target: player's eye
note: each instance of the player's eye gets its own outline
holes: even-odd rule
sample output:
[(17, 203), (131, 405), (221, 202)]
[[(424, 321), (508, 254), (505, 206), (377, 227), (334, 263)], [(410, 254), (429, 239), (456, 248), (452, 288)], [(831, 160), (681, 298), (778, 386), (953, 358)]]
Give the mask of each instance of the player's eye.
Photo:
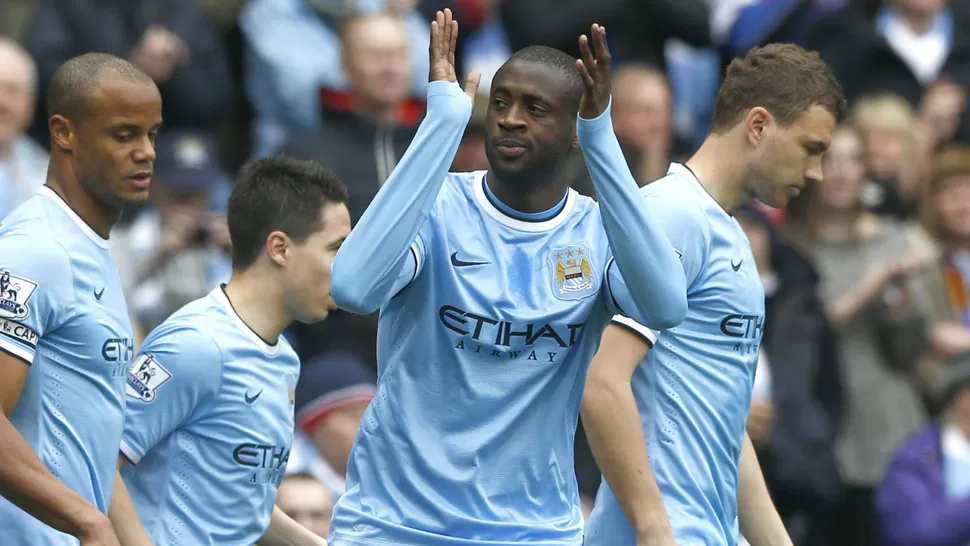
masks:
[(493, 99), (492, 104), (495, 109), (505, 108), (508, 104), (507, 102), (501, 99), (497, 98)]
[(123, 132), (118, 132), (114, 135), (116, 140), (120, 142), (129, 142), (133, 140), (134, 136), (133, 132), (125, 131), (121, 131)]
[(534, 116), (540, 116), (544, 115), (549, 112), (545, 108), (535, 105), (529, 106), (529, 112)]

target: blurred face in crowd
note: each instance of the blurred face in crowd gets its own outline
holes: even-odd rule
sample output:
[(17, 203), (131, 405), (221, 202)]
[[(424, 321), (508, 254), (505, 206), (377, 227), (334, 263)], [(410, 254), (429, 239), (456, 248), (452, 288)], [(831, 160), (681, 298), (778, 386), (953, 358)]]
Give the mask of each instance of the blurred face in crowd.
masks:
[(842, 127), (835, 131), (831, 146), (823, 161), (824, 182), (819, 189), (819, 195), (821, 203), (824, 207), (834, 210), (853, 210), (857, 208), (859, 201), (861, 188), (865, 178), (865, 167), (863, 143), (858, 135), (852, 128)]
[(347, 206), (341, 203), (326, 203), (321, 212), (322, 228), (310, 234), (302, 244), (296, 243), (290, 246), (285, 280), (286, 286), (286, 304), (295, 320), (307, 323), (317, 322), (326, 318), (336, 307), (331, 295), (331, 265), (340, 246), (349, 234), (351, 229), (350, 215)]
[(879, 180), (891, 180), (897, 177), (901, 169), (908, 147), (907, 143), (908, 135), (903, 131), (888, 127), (873, 127), (865, 132), (865, 144), (868, 161), (867, 168), (870, 175)]
[(393, 106), (401, 103), (408, 98), (412, 68), (408, 36), (403, 21), (391, 15), (382, 14), (355, 19), (348, 22), (343, 34), (344, 66), (351, 88), (360, 100), (381, 106)]
[(567, 160), (575, 139), (575, 123), (578, 107), (577, 102), (568, 96), (567, 76), (560, 69), (542, 63), (513, 59), (506, 63), (493, 78), (486, 118), (486, 154), (491, 169), (506, 185), (526, 189), (546, 180), (549, 173), (553, 172)]
[(944, 235), (948, 237), (965, 241), (970, 239), (970, 174), (954, 174), (941, 181), (939, 190), (935, 198), (938, 215), (939, 225)]
[(8, 146), (21, 135), (32, 120), (34, 109), (36, 74), (33, 62), (20, 46), (6, 39), (0, 39), (0, 159)]
[(277, 494), (277, 504), (281, 510), (300, 524), (312, 532), (324, 538), (328, 538), (332, 509), (332, 499), (329, 490), (319, 481), (308, 476), (289, 476), (280, 483)]
[(613, 123), (616, 134), (624, 142), (634, 145), (641, 151), (656, 151), (669, 152), (672, 135), (672, 96), (663, 73), (641, 67), (619, 68), (613, 83)]
[(49, 124), (54, 144), (70, 156), (74, 173), (82, 187), (104, 206), (117, 211), (127, 205), (143, 205), (148, 201), (155, 157), (154, 142), (162, 121), (160, 92), (154, 83), (132, 82), (117, 78), (105, 78), (95, 93), (85, 101), (76, 120), (70, 120), (61, 116), (53, 116)]
[(942, 8), (946, 0), (895, 0), (900, 9), (917, 13), (928, 14), (933, 13)]
[(835, 124), (835, 118), (829, 110), (816, 104), (789, 125), (781, 125), (763, 108), (751, 109), (745, 120), (749, 139), (757, 138), (756, 146), (745, 176), (748, 192), (764, 203), (772, 207), (784, 207), (792, 197), (797, 196), (809, 182), (822, 182), (821, 158), (830, 144)]

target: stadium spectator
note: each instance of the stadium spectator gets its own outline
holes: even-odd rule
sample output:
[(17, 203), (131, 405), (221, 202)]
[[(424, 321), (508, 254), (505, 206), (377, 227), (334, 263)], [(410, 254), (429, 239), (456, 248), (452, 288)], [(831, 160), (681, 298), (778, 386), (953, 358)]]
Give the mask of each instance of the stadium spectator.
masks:
[(939, 0), (890, 0), (874, 11), (868, 8), (871, 2), (849, 2), (847, 7), (823, 18), (811, 30), (807, 39), (808, 46), (817, 50), (831, 67), (842, 84), (850, 101), (867, 94), (884, 91), (898, 93), (915, 107), (920, 107), (920, 115), (931, 119), (941, 114), (959, 122), (953, 126), (957, 140), (970, 142), (970, 117), (964, 107), (964, 95), (970, 87), (970, 63), (966, 62), (970, 54), (970, 13), (967, 9), (967, 2)]
[(49, 156), (41, 147), (23, 133), (33, 119), (37, 80), (36, 69), (32, 59), (17, 43), (5, 38), (0, 38), (0, 220), (36, 191), (46, 180)]
[(890, 216), (902, 220), (911, 218), (916, 211), (916, 203), (930, 153), (923, 144), (925, 134), (919, 130), (917, 112), (903, 99), (894, 93), (878, 93), (861, 97), (853, 106), (852, 119), (864, 141), (864, 155), (866, 162), (866, 179), (861, 190), (861, 202), (866, 209), (874, 214)]
[(227, 282), (231, 273), (230, 244), (225, 214), (213, 205), (222, 200), (218, 190), (224, 190), (229, 183), (225, 174), (220, 170), (218, 156), (211, 138), (184, 131), (165, 131), (160, 134), (156, 142), (155, 181), (152, 191), (152, 206), (145, 210), (128, 226), (118, 229), (111, 239), (112, 250), (116, 258), (131, 312), (140, 328), (145, 332), (149, 331), (182, 306), (203, 296), (221, 283)]
[[(342, 478), (346, 472), (347, 463), (364, 411), (376, 392), (376, 377), (371, 370), (365, 367), (358, 356), (351, 353), (334, 351), (310, 360), (304, 359), (304, 369), (297, 387), (295, 407), (297, 427), (311, 440), (326, 463)], [(296, 341), (298, 354), (302, 349), (298, 343), (307, 337), (305, 332), (313, 326), (296, 325), (287, 338)]]
[[(423, 97), (427, 85), (429, 34), (429, 23), (414, 8), (414, 0), (253, 0), (244, 7), (240, 22), (246, 45), (245, 78), (246, 93), (256, 112), (253, 131), (256, 156), (272, 153), (294, 136), (314, 129), (328, 118), (320, 116), (320, 88), (336, 91), (354, 90), (355, 76), (347, 72), (347, 53), (368, 58), (382, 53), (382, 58), (369, 58), (371, 64), (406, 64), (415, 68), (406, 74), (405, 91)], [(365, 15), (372, 15), (387, 9), (400, 18), (405, 41), (404, 52), (386, 52), (386, 41), (372, 35), (348, 47), (340, 37), (348, 21)], [(368, 47), (368, 51), (352, 51), (357, 46)]]
[[(349, 82), (349, 93), (327, 90), (322, 108), (324, 123), (312, 132), (296, 137), (283, 148), (282, 153), (297, 158), (315, 160), (332, 169), (348, 188), (351, 219), (355, 224), (404, 153), (415, 133), (417, 124), (423, 114), (423, 103), (409, 100), (409, 86), (414, 70), (409, 56), (410, 40), (405, 22), (391, 13), (357, 17), (347, 22), (343, 29), (345, 71)], [(326, 360), (326, 353), (333, 352), (345, 361), (347, 354), (355, 355), (359, 362), (356, 366), (375, 368), (376, 316), (358, 316), (340, 311), (333, 314), (327, 322), (299, 329), (296, 341), (303, 362)]]
[(939, 245), (940, 259), (927, 268), (923, 276), (927, 299), (927, 309), (934, 324), (931, 337), (932, 352), (924, 358), (919, 371), (926, 389), (931, 390), (938, 387), (947, 370), (947, 362), (970, 354), (970, 244), (970, 146), (952, 145), (937, 157), (933, 176), (925, 186), (921, 204), (923, 225)]
[(835, 461), (835, 441), (841, 417), (843, 396), (836, 339), (818, 295), (819, 276), (807, 258), (793, 245), (775, 231), (760, 208), (746, 204), (735, 215), (749, 240), (766, 295), (766, 321), (754, 386), (752, 405), (747, 424), (747, 431), (758, 452), (758, 457), (774, 502), (795, 544), (826, 544), (829, 540), (831, 512), (840, 499), (841, 481)]
[(277, 491), (277, 506), (288, 516), (312, 532), (324, 538), (328, 538), (333, 502), (332, 495), (325, 485), (310, 474), (290, 474), (283, 479)]
[[(228, 113), (231, 83), (228, 59), (221, 42), (204, 12), (194, 0), (171, 0), (164, 2), (134, 2), (130, 0), (41, 0), (25, 34), (25, 45), (37, 62), (41, 89), (46, 88), (57, 68), (70, 57), (89, 52), (106, 52), (130, 60), (154, 79), (162, 93), (166, 129), (190, 128), (207, 132), (214, 131)], [(40, 142), (47, 142), (46, 116), (39, 115), (30, 132)], [(45, 100), (39, 100), (38, 112), (44, 113)]]
[(614, 76), (613, 91), (613, 125), (618, 138), (625, 147), (629, 148), (634, 176), (642, 186), (663, 177), (670, 162), (673, 142), (672, 113), (673, 99), (671, 89), (663, 72), (648, 65), (629, 63), (619, 68)]
[(827, 314), (839, 338), (840, 365), (845, 387), (845, 413), (836, 446), (837, 463), (847, 488), (843, 503), (832, 517), (841, 534), (834, 543), (854, 546), (880, 544), (872, 504), (874, 491), (897, 444), (924, 423), (926, 417), (921, 396), (910, 377), (927, 344), (926, 321), (917, 304), (915, 274), (928, 260), (911, 227), (872, 215), (863, 209), (859, 200), (865, 172), (862, 139), (852, 127), (838, 127), (823, 163), (825, 183), (810, 187), (791, 205), (789, 220), (793, 233), (803, 244), (820, 275), (820, 289)]
[(964, 546), (970, 543), (970, 360), (964, 357), (961, 363), (952, 367), (941, 389), (938, 401), (943, 409), (942, 418), (925, 426), (906, 441), (897, 452), (878, 492), (877, 505), (886, 546)]
[(480, 93), (476, 98), (471, 119), (466, 129), (464, 137), (455, 157), (452, 167), (450, 172), (471, 172), (488, 169), (488, 161), (485, 151), (485, 115), (488, 104), (488, 96)]

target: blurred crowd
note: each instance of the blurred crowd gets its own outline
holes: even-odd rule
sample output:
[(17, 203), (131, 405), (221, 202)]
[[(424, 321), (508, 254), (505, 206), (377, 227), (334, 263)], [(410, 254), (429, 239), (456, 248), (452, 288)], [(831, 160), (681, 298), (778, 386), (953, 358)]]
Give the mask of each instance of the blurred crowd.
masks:
[[(736, 216), (750, 239), (766, 291), (768, 312), (748, 430), (758, 449), (772, 495), (797, 545), (967, 546), (970, 542), (970, 111), (970, 0), (278, 0), (0, 0), (0, 77), (0, 219), (45, 182), (48, 142), (44, 91), (61, 62), (83, 53), (101, 50), (130, 59), (156, 80), (163, 94), (165, 127), (158, 139), (151, 207), (128, 211), (110, 240), (136, 326), (144, 335), (175, 310), (226, 281), (231, 269), (225, 211), (233, 173), (246, 158), (279, 153), (319, 161), (336, 172), (349, 189), (352, 219), (357, 220), (401, 158), (423, 116), (428, 69), (429, 23), (435, 10), (451, 6), (460, 22), (459, 72), (482, 71), (483, 91), (452, 170), (484, 170), (484, 119), (490, 75), (518, 48), (542, 43), (578, 55), (576, 37), (596, 21), (609, 27), (614, 60), (613, 123), (635, 178), (644, 185), (664, 174), (670, 161), (688, 157), (707, 131), (722, 70), (731, 57), (768, 42), (793, 42), (821, 52), (852, 101), (850, 121), (838, 128), (823, 164), (825, 183), (809, 188), (784, 211), (749, 204)], [(338, 312), (323, 324), (294, 326), (288, 333), (305, 366), (297, 394), (298, 439), (278, 501), (284, 510), (325, 537), (333, 500), (342, 493), (347, 458), (364, 410), (375, 391), (375, 317)], [(587, 502), (593, 498), (600, 479), (580, 426), (576, 456), (577, 478)], [(581, 193), (593, 191), (578, 153), (570, 182)]]

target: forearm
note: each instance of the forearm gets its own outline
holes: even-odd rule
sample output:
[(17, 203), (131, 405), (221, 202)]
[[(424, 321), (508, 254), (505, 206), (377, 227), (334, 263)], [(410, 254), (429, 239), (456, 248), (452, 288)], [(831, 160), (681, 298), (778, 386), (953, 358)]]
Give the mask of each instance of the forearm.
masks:
[(332, 267), (332, 291), (335, 302), (342, 308), (360, 314), (367, 314), (376, 310), (393, 296), (393, 280), (397, 272), (395, 268), (406, 253), (430, 214), (458, 147), (471, 114), (471, 100), (456, 83), (434, 81), (428, 87), (428, 113), (404, 156), (369, 206), (337, 254)]
[(90, 528), (96, 525), (105, 518), (93, 505), (60, 481), (46, 468), (23, 437), (4, 415), (0, 414), (0, 458), (4, 462), (0, 467), (0, 495), (34, 517), (53, 528), (78, 538), (89, 532)]
[(629, 521), (640, 537), (662, 536), (671, 533), (670, 523), (651, 467), (636, 402), (629, 383), (594, 381), (587, 382), (582, 408), (582, 418), (588, 441), (595, 458), (613, 493)]
[(741, 533), (752, 546), (791, 546), (792, 542), (770, 497), (756, 453), (749, 437), (745, 434), (739, 471), (738, 514)]
[(311, 532), (293, 520), (277, 507), (274, 507), (269, 528), (259, 541), (258, 546), (327, 546), (327, 541)]
[(592, 120), (578, 119), (577, 131), (582, 150), (597, 194), (605, 228), (621, 273), (625, 279), (629, 279), (628, 288), (646, 325), (654, 330), (664, 330), (677, 325), (685, 318), (687, 310), (686, 281), (676, 255), (662, 228), (648, 216), (637, 184), (630, 172), (612, 128), (610, 106), (598, 117)]
[(123, 546), (152, 546), (152, 542), (142, 524), (120, 473), (116, 474), (109, 513), (109, 517), (117, 537)]

